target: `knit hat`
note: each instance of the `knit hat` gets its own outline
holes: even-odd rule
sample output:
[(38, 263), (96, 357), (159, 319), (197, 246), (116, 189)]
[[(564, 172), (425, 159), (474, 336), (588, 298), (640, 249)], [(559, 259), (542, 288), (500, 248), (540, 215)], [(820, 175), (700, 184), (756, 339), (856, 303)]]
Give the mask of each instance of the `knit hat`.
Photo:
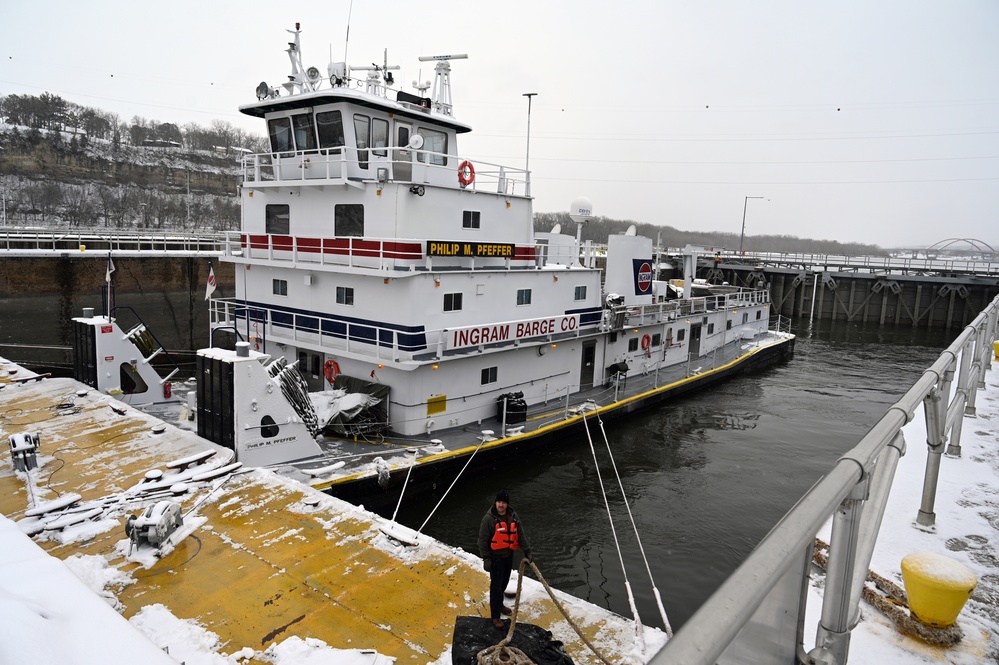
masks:
[(501, 501), (509, 504), (509, 493), (505, 490), (501, 490), (496, 494), (495, 501)]

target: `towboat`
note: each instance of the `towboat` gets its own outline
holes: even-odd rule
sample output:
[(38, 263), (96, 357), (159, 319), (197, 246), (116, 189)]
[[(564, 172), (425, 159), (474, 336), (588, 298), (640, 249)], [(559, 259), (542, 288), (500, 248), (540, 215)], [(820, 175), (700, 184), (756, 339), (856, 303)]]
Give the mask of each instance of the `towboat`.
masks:
[[(452, 101), (451, 67), (468, 56), (451, 54), (420, 57), (435, 64), (435, 82), (408, 92), (394, 89), (393, 65), (351, 67), (332, 61), (324, 72), (304, 59), (298, 24), (286, 49), (292, 70), (281, 86), (259, 83), (255, 100), (239, 109), (266, 124), (269, 151), (242, 155), (241, 229), (227, 236), (223, 260), (235, 264), (235, 297), (210, 299), (211, 346), (198, 353), (196, 414), (198, 434), (231, 450), (245, 466), (269, 466), (335, 494), (374, 507), (392, 504), (399, 486), (437, 487), (469, 465), (531, 450), (585, 427), (588, 417), (613, 418), (711, 384), (730, 375), (779, 362), (793, 355), (794, 337), (772, 319), (767, 288), (706, 290), (694, 280), (697, 258), (711, 249), (688, 247), (683, 251), (682, 281), (661, 281), (659, 253), (652, 240), (630, 232), (609, 237), (605, 248), (581, 240), (581, 228), (593, 215), (592, 203), (581, 197), (571, 204), (577, 235), (534, 231), (530, 171), (464, 156), (457, 143), (472, 127), (456, 118)], [(109, 325), (99, 317), (78, 320), (83, 327)]]

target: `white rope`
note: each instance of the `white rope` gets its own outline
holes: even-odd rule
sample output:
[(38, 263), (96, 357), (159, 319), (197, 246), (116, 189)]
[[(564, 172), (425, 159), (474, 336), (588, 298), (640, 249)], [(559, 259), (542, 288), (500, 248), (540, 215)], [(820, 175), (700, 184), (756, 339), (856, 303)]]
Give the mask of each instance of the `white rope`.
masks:
[(423, 523), (416, 532), (422, 533), (422, 530), (426, 525), (452, 489), (471, 462), (474, 457), (484, 444), (486, 441), (482, 440), (455, 478), (452, 483)]
[(644, 632), (642, 623), (635, 603), (616, 532), (610, 510), (609, 504), (603, 484), (600, 469), (588, 424), (584, 413), (582, 419), (593, 458), (601, 491), (623, 575), (629, 603), (635, 623), (635, 636), (641, 651), (645, 652)]
[(617, 482), (626, 507), (642, 558), (651, 582), (654, 594), (667, 637), (672, 638), (673, 632), (661, 599), (660, 593), (657, 587), (649, 565), (643, 545), (631, 510), (623, 486), (602, 420), (598, 414), (598, 421)]
[(395, 509), (392, 516), (391, 521), (395, 522), (398, 511), (401, 505), (404, 494), (407, 487), (412, 469), (415, 467), (418, 455), (418, 451), (414, 451), (414, 457), (407, 471), (406, 477)]

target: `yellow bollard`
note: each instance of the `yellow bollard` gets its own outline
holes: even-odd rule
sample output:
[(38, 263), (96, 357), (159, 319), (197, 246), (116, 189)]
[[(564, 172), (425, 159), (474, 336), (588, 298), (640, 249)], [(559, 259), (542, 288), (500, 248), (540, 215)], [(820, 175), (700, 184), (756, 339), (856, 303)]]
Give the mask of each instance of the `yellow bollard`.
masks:
[(946, 628), (954, 624), (958, 616), (977, 585), (977, 580), (973, 571), (963, 564), (951, 558), (942, 555), (926, 552), (917, 552), (905, 556), (901, 562), (902, 574), (912, 617), (925, 625), (937, 628)]
[(79, 248), (81, 252), (85, 252), (86, 250), (86, 245), (80, 243)]
[(994, 341), (994, 349), (995, 357), (998, 361), (999, 359), (999, 341)]

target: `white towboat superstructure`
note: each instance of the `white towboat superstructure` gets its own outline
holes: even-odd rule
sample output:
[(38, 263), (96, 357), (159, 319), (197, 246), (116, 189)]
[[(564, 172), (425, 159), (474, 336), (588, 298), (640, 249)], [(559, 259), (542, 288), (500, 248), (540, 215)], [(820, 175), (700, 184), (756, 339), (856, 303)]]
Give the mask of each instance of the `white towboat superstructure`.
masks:
[[(658, 263), (652, 240), (630, 234), (609, 237), (606, 258), (569, 235), (533, 232), (530, 172), (470, 158), (459, 153), (458, 138), (472, 128), (455, 118), (451, 94), (451, 60), (466, 56), (435, 55), (436, 71), (431, 97), (394, 90), (390, 65), (348, 68), (345, 63), (329, 63), (325, 74), (303, 62), (298, 25), (287, 48), (292, 70), (283, 86), (258, 85), (256, 101), (239, 109), (266, 122), (270, 151), (243, 156), (241, 232), (231, 234), (223, 260), (237, 264), (235, 297), (210, 301), (213, 336), (226, 329), (241, 340), (235, 353), (212, 348), (199, 353), (198, 433), (233, 450), (245, 465), (271, 464), (322, 456), (331, 468), (329, 447), (315, 441), (322, 431), (354, 439), (389, 436), (450, 450), (513, 436), (539, 437), (554, 426), (541, 413), (554, 404), (559, 427), (586, 409), (618, 409), (620, 413), (714, 381), (723, 375), (788, 357), (793, 350), (793, 336), (769, 332), (769, 292), (743, 289), (700, 298), (680, 297), (656, 278)], [(593, 214), (588, 200), (575, 200), (571, 215), (581, 224)], [(684, 273), (692, 284), (697, 251), (689, 251)], [(251, 358), (269, 371), (239, 370)]]

